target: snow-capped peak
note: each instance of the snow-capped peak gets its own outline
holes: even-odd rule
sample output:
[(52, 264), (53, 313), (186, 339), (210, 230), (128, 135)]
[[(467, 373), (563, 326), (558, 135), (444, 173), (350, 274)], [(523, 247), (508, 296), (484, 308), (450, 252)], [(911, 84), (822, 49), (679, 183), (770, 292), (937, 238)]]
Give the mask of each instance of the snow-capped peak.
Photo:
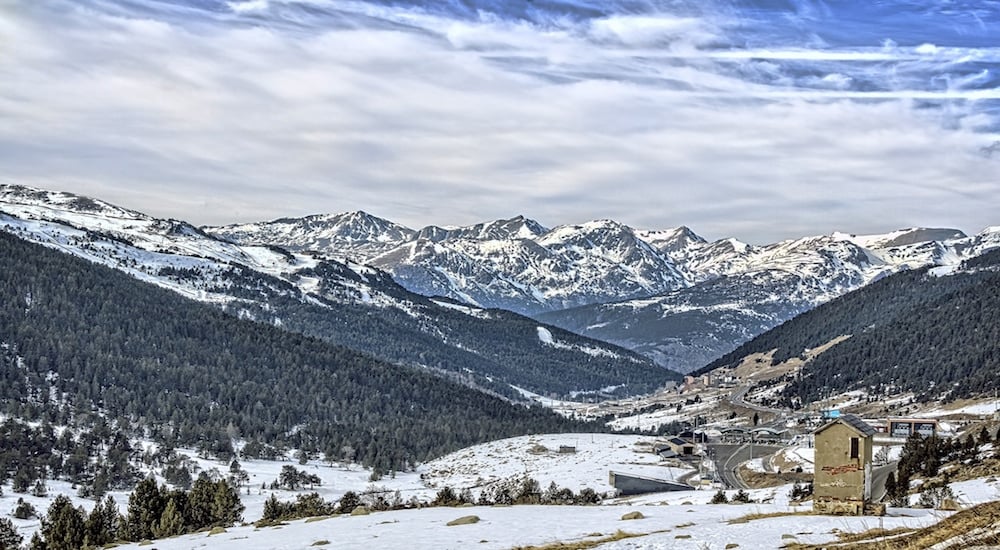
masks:
[(667, 254), (673, 254), (689, 248), (693, 245), (705, 244), (706, 240), (692, 231), (688, 226), (680, 226), (676, 228), (663, 230), (642, 230), (636, 231), (636, 235), (657, 249)]
[(916, 227), (902, 229), (883, 234), (859, 235), (837, 232), (832, 235), (833, 239), (847, 241), (868, 249), (881, 249), (904, 246), (935, 241), (944, 241), (965, 238), (965, 234), (960, 230), (948, 228), (924, 228)]
[(0, 184), (0, 202), (9, 206), (8, 211), (14, 206), (21, 207), (25, 211), (34, 209), (37, 213), (39, 208), (55, 212), (72, 213), (91, 217), (95, 216), (147, 221), (152, 220), (150, 216), (139, 212), (119, 207), (97, 199), (77, 195), (65, 192), (51, 191), (13, 184)]

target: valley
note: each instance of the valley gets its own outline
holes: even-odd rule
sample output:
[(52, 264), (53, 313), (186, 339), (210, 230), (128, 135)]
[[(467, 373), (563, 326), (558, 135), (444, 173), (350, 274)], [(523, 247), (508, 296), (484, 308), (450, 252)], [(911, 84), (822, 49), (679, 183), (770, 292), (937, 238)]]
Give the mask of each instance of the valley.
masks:
[[(606, 222), (550, 230), (523, 218), (465, 228), (412, 230), (360, 214), (309, 219), (316, 236), (302, 245), (256, 241), (248, 227), (238, 232), (158, 219), (95, 199), (16, 186), (1, 187), (0, 244), (5, 260), (0, 355), (6, 384), (1, 394), (10, 450), (0, 457), (0, 503), (19, 538), (55, 537), (45, 511), (69, 500), (86, 512), (107, 495), (127, 521), (115, 538), (140, 543), (150, 532), (173, 535), (155, 542), (164, 548), (227, 547), (244, 544), (280, 549), (319, 545), (404, 547), (411, 536), (445, 547), (544, 547), (548, 544), (646, 548), (727, 545), (754, 548), (833, 543), (836, 529), (863, 532), (870, 518), (828, 518), (810, 514), (815, 431), (841, 414), (859, 415), (875, 433), (872, 497), (892, 506), (880, 523), (903, 534), (932, 528), (956, 510), (940, 510), (943, 486), (962, 509), (995, 501), (997, 400), (989, 395), (996, 366), (995, 310), (1000, 241), (993, 229), (971, 238), (946, 230), (908, 230), (882, 236), (837, 235), (762, 246), (706, 242), (688, 229), (644, 233)], [(426, 296), (396, 282), (400, 267), (378, 262), (423, 241), (445, 248), (513, 250), (503, 240), (552, 256), (547, 264), (476, 277), (518, 279), (515, 274), (573, 256), (574, 265), (601, 257), (594, 270), (608, 273), (611, 260), (633, 275), (644, 265), (666, 277), (634, 299), (616, 283), (591, 281), (592, 295), (569, 286), (558, 292), (593, 304), (527, 315), (484, 305), (465, 291)], [(230, 487), (239, 502), (240, 521), (197, 519), (195, 508), (179, 506), (175, 526), (159, 508), (145, 530), (136, 531), (132, 487), (158, 483), (172, 502), (188, 502), (193, 487)], [(916, 444), (893, 432), (901, 419), (933, 424), (946, 449), (941, 471), (920, 470), (901, 493), (894, 481)], [(679, 330), (716, 343), (699, 347), (704, 358), (683, 374), (663, 368), (661, 353), (638, 343), (646, 334), (676, 338)], [(619, 327), (631, 336), (628, 342), (587, 337), (614, 326), (610, 311), (630, 312)], [(516, 283), (541, 301), (551, 300), (558, 277)], [(598, 322), (585, 328), (559, 325), (588, 308), (603, 308)], [(473, 527), (444, 525), (460, 513), (479, 517)], [(787, 516), (803, 517), (808, 527), (789, 534)], [(619, 523), (630, 510), (645, 518), (623, 530)], [(50, 448), (25, 450), (25, 434)], [(496, 259), (472, 255), (472, 264), (494, 265)], [(214, 525), (213, 535), (185, 525)], [(875, 364), (897, 364), (890, 375)]]
[(1, 0), (0, 28), (0, 550), (471, 550), (976, 550), (1000, 547), (1000, 29), (1000, 0), (958, 2), (781, 0)]

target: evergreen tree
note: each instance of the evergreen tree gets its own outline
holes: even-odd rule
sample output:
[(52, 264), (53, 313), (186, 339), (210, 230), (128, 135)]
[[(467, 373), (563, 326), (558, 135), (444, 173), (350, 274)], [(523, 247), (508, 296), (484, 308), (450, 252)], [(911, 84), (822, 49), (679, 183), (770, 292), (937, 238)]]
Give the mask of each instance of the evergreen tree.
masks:
[(161, 492), (154, 477), (150, 476), (139, 482), (130, 496), (128, 506), (128, 514), (126, 519), (125, 534), (129, 541), (138, 541), (153, 538), (153, 529), (158, 523), (162, 516), (165, 505)]
[(74, 507), (70, 499), (63, 495), (59, 495), (51, 504), (42, 522), (41, 529), (42, 536), (48, 550), (79, 550), (83, 545), (85, 537), (85, 512), (81, 509)]
[(732, 497), (731, 502), (734, 503), (747, 503), (751, 502), (749, 494), (745, 490), (741, 489)]
[(276, 496), (272, 493), (265, 503), (262, 515), (262, 519), (265, 521), (277, 521), (283, 518), (285, 514), (284, 505), (278, 500)]
[(893, 472), (889, 472), (886, 478), (884, 486), (885, 490), (886, 497), (891, 500), (894, 498), (898, 490), (895, 475)]
[(978, 435), (978, 441), (979, 445), (984, 445), (991, 442), (992, 440), (986, 426), (983, 426), (980, 431)]
[(215, 524), (215, 517), (213, 511), (215, 504), (216, 486), (203, 471), (196, 480), (188, 494), (188, 502), (185, 523), (188, 529), (195, 531)]
[(302, 479), (304, 472), (301, 472), (291, 465), (284, 465), (279, 475), (279, 485), (290, 491), (294, 491), (299, 489), (302, 483)]
[(23, 537), (18, 533), (17, 529), (11, 521), (7, 518), (0, 518), (0, 550), (15, 550), (20, 547)]
[(32, 518), (37, 516), (37, 512), (33, 505), (23, 500), (23, 498), (19, 497), (13, 514), (15, 518), (23, 520)]
[(98, 502), (87, 518), (85, 525), (85, 541), (88, 546), (99, 547), (118, 540), (121, 522), (118, 506), (110, 495), (102, 502)]
[(170, 498), (157, 524), (153, 530), (153, 535), (157, 538), (164, 538), (182, 534), (184, 531), (184, 518), (177, 505), (175, 499)]
[(347, 491), (340, 499), (338, 507), (338, 511), (343, 514), (352, 512), (357, 507), (362, 504), (361, 503), (360, 499), (356, 493), (352, 491)]
[(243, 512), (245, 508), (240, 499), (237, 489), (224, 480), (218, 480), (215, 485), (215, 489), (212, 507), (212, 525), (229, 526), (241, 521)]

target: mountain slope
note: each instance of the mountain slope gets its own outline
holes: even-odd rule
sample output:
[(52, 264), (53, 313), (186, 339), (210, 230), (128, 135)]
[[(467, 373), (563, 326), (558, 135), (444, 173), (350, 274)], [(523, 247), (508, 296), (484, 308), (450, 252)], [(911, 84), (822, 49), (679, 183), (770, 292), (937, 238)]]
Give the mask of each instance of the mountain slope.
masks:
[(692, 270), (691, 276), (704, 279), (693, 286), (664, 295), (543, 314), (537, 318), (588, 336), (619, 344), (654, 358), (660, 364), (684, 373), (705, 364), (747, 340), (779, 323), (849, 290), (863, 285), (889, 268), (852, 243), (827, 237), (784, 242), (766, 247), (752, 247), (728, 240), (711, 244), (705, 243), (694, 251), (688, 250), (689, 266), (698, 266), (702, 273)]
[(231, 437), (234, 432), (245, 438), (337, 452), (349, 444), (363, 462), (388, 471), (477, 442), (518, 434), (549, 430), (575, 430), (583, 426), (539, 409), (517, 406), (423, 372), (378, 361), (360, 353), (258, 323), (238, 320), (217, 310), (107, 268), (27, 242), (0, 231), (0, 253), (5, 260), (0, 275), (0, 397), (7, 412), (28, 418), (98, 413), (166, 439), (191, 444)]
[(1000, 244), (1000, 231), (988, 230), (972, 238), (954, 229), (909, 228), (882, 235), (857, 235), (841, 233), (757, 246), (730, 239), (708, 242), (686, 227), (655, 231), (638, 231), (608, 220), (548, 229), (523, 216), (451, 230), (432, 226), (419, 231), (396, 231), (397, 246), (387, 245), (384, 231), (371, 229), (389, 226), (391, 222), (373, 217), (357, 232), (333, 215), (316, 234), (338, 236), (319, 243), (307, 232), (314, 217), (204, 230), (247, 244), (270, 244), (301, 251), (318, 246), (327, 254), (348, 257), (383, 268), (405, 287), (421, 294), (446, 296), (462, 302), (511, 309), (589, 337), (617, 344), (650, 357), (662, 366), (683, 372), (698, 368), (754, 336), (835, 297), (896, 272), (931, 265), (952, 265)]
[(200, 301), (212, 303), (237, 316), (247, 317), (350, 347), (392, 362), (429, 368), (516, 400), (521, 396), (511, 385), (542, 394), (567, 395), (573, 392), (594, 392), (611, 387), (620, 395), (650, 392), (675, 376), (637, 354), (552, 327), (541, 327), (553, 338), (539, 339), (539, 322), (506, 312), (484, 310), (426, 298), (406, 291), (380, 270), (306, 253), (291, 253), (276, 247), (238, 245), (212, 237), (189, 225), (175, 220), (159, 220), (92, 199), (13, 186), (0, 186), (0, 228), (19, 236), (119, 269), (141, 280), (151, 282)]
[(876, 396), (912, 391), (922, 399), (952, 399), (992, 391), (997, 388), (996, 373), (1000, 367), (1000, 249), (967, 261), (954, 272), (935, 275), (933, 270), (923, 269), (896, 274), (820, 306), (746, 343), (708, 366), (704, 370), (736, 365), (750, 354), (774, 351), (773, 362), (780, 362), (844, 335), (851, 336), (807, 363), (801, 374), (785, 388), (784, 398), (807, 403), (823, 395), (861, 389)]
[[(955, 265), (962, 260), (1000, 246), (1000, 232), (990, 228), (971, 238), (954, 230), (906, 230), (887, 236), (858, 237), (839, 234), (799, 239), (758, 247), (727, 239), (713, 243), (697, 242), (673, 252), (676, 263), (694, 283), (691, 287), (658, 296), (541, 314), (537, 318), (584, 335), (625, 346), (653, 358), (661, 365), (682, 372), (691, 371), (730, 351), (751, 338), (825, 302), (896, 272), (927, 266)], [(945, 241), (920, 241), (931, 237), (956, 237)]]

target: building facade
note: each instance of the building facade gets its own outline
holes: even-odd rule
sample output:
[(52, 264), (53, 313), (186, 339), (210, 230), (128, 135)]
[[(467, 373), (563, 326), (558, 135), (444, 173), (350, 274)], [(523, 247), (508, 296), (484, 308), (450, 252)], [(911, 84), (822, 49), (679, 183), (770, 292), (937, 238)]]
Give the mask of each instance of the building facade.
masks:
[(884, 506), (871, 506), (873, 439), (875, 429), (854, 415), (842, 415), (814, 431), (815, 444), (813, 510), (818, 513), (860, 515), (867, 513), (884, 513)]

